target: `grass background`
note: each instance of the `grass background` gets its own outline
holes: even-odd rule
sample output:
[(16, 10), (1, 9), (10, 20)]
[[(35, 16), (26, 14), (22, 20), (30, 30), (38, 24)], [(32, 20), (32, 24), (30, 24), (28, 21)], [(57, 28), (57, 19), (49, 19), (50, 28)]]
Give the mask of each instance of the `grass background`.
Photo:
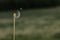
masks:
[[(16, 40), (60, 40), (60, 7), (55, 7), (57, 8), (53, 8), (39, 9), (31, 9), (23, 10), (22, 14), (21, 12), (21, 17), (18, 19), (16, 19)], [(12, 36), (13, 30), (13, 23), (12, 14), (11, 16), (10, 11), (6, 11), (4, 12), (0, 12), (0, 40), (13, 40), (12, 37), (13, 39), (13, 34)]]

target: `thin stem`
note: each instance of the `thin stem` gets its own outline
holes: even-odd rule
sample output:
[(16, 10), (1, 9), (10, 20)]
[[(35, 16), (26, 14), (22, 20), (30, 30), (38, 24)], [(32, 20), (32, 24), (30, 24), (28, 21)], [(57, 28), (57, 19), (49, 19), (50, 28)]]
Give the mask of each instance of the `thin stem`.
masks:
[(15, 21), (16, 13), (14, 13), (13, 16), (13, 22), (14, 20), (13, 25), (13, 40), (15, 40)]

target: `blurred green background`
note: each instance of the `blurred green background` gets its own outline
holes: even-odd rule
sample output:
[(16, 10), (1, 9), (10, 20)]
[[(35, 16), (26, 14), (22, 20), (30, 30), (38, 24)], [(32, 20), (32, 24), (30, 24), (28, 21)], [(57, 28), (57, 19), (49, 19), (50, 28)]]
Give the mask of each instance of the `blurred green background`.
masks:
[(21, 7), (22, 8), (24, 9), (22, 10), (20, 18), (16, 19), (16, 40), (60, 40), (60, 5), (59, 7), (60, 1), (58, 0), (0, 0), (0, 40), (13, 40), (13, 19), (12, 12), (15, 12), (18, 8), (18, 11)]

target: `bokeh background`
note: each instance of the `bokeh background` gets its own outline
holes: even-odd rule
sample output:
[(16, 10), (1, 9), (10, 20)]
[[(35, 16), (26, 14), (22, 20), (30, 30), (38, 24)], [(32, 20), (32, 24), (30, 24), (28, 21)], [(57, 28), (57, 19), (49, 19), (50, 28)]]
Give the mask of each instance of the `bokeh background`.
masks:
[[(21, 12), (21, 17), (18, 19), (16, 19), (16, 40), (60, 40), (60, 0), (0, 0), (0, 40), (13, 40), (13, 18), (12, 13), (15, 12), (17, 11), (15, 10), (20, 10)], [(19, 9), (22, 8), (22, 10)]]

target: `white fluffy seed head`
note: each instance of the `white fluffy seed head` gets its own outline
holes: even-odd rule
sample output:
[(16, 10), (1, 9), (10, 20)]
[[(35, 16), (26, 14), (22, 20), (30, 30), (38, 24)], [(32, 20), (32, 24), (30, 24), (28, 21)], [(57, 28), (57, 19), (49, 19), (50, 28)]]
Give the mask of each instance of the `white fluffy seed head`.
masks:
[(16, 19), (20, 17), (20, 12), (21, 11), (17, 10), (16, 17)]
[(16, 13), (13, 13), (13, 15), (17, 20), (20, 16), (20, 11), (18, 9)]
[(16, 17), (16, 13), (14, 13), (13, 16)]

